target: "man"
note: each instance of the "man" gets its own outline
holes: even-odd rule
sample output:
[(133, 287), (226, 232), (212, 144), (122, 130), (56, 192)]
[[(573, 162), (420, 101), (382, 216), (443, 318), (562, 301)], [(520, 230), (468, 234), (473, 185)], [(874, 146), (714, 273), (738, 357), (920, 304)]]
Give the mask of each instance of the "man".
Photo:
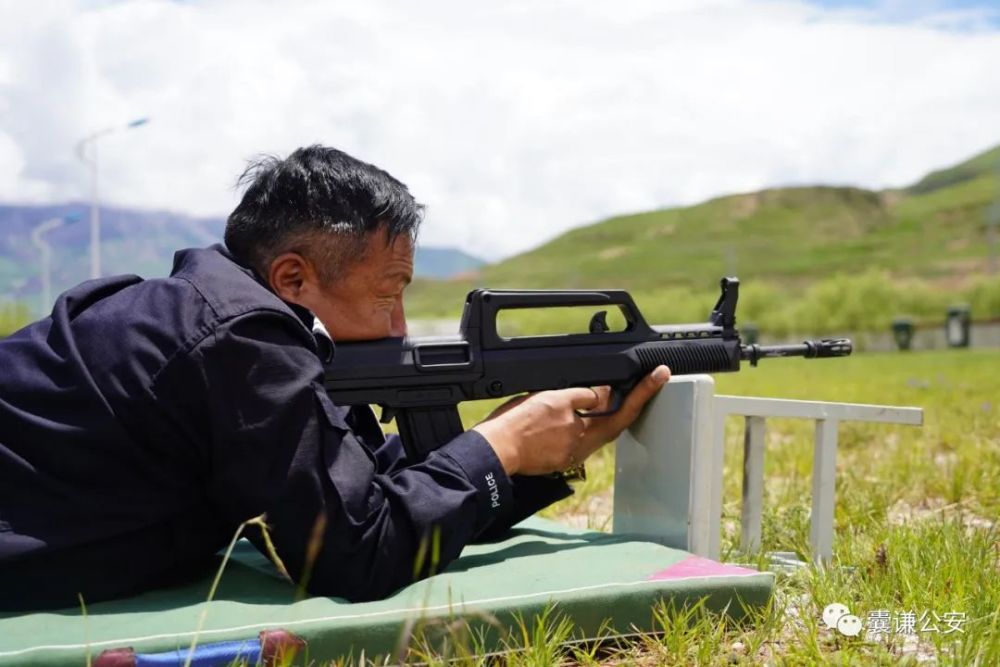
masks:
[[(244, 520), (265, 513), (276, 552), (296, 581), (307, 582), (309, 592), (358, 600), (379, 598), (453, 560), (472, 539), (498, 534), (523, 517), (571, 493), (565, 482), (551, 475), (585, 458), (627, 426), (670, 374), (663, 366), (638, 385), (618, 415), (586, 420), (576, 413), (606, 406), (607, 388), (577, 388), (540, 393), (510, 401), (479, 424), (419, 462), (406, 461), (397, 438), (384, 439), (371, 410), (333, 406), (323, 389), (323, 359), (336, 352), (335, 342), (406, 335), (402, 293), (412, 277), (414, 243), (423, 212), (404, 185), (385, 172), (331, 148), (312, 145), (282, 160), (265, 159), (244, 173), (245, 195), (228, 220), (224, 246), (178, 251), (170, 278), (149, 280), (123, 275), (84, 283), (59, 296), (51, 314), (0, 343), (0, 609), (33, 609), (89, 603), (141, 592), (201, 571)], [(430, 539), (438, 543), (436, 563), (418, 555)], [(334, 342), (313, 336), (314, 318), (319, 320)]]

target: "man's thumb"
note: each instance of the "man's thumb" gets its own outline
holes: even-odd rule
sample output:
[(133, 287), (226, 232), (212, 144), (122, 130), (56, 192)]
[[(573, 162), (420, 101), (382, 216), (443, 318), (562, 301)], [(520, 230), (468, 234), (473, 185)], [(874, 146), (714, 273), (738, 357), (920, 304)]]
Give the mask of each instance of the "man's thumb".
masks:
[(666, 365), (660, 365), (650, 374), (650, 379), (655, 385), (657, 389), (667, 382), (671, 376), (671, 371)]

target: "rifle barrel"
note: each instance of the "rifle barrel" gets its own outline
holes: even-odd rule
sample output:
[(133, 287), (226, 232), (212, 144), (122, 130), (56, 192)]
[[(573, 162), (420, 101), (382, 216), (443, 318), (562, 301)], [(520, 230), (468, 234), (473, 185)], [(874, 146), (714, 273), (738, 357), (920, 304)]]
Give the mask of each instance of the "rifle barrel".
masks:
[(761, 358), (792, 357), (819, 358), (840, 357), (849, 356), (854, 348), (850, 339), (843, 338), (839, 339), (824, 339), (817, 341), (804, 341), (800, 344), (764, 346), (755, 344), (741, 346), (741, 359), (750, 362), (754, 367)]

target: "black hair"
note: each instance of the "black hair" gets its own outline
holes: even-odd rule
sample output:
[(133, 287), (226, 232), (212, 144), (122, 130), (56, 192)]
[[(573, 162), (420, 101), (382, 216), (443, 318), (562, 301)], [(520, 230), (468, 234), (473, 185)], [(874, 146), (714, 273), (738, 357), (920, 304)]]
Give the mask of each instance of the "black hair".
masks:
[(414, 241), (423, 215), (423, 206), (416, 202), (405, 185), (386, 172), (334, 148), (313, 145), (298, 149), (284, 159), (273, 156), (263, 156), (251, 162), (237, 182), (237, 186), (247, 186), (242, 199), (228, 218), (224, 237), (226, 245), (236, 258), (266, 276), (272, 259), (285, 252), (298, 251), (315, 263), (325, 282), (337, 276), (347, 263), (360, 259), (367, 235), (384, 226), (390, 243), (401, 235)]

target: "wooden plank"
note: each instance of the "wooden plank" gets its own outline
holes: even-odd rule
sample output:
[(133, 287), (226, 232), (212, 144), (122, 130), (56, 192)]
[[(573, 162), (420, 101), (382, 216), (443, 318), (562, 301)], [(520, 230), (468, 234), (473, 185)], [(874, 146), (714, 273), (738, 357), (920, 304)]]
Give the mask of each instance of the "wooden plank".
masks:
[(816, 421), (813, 469), (812, 513), (810, 524), (810, 541), (813, 552), (813, 558), (819, 563), (828, 563), (832, 559), (833, 547), (836, 469), (836, 461), (838, 438), (838, 421), (831, 419), (825, 419)]
[(783, 399), (716, 395), (716, 410), (728, 414), (736, 414), (746, 416), (788, 418), (827, 419), (914, 425), (923, 425), (923, 408), (907, 407)]
[(741, 549), (749, 553), (760, 550), (762, 515), (764, 470), (765, 418), (757, 416), (745, 417), (741, 526)]

